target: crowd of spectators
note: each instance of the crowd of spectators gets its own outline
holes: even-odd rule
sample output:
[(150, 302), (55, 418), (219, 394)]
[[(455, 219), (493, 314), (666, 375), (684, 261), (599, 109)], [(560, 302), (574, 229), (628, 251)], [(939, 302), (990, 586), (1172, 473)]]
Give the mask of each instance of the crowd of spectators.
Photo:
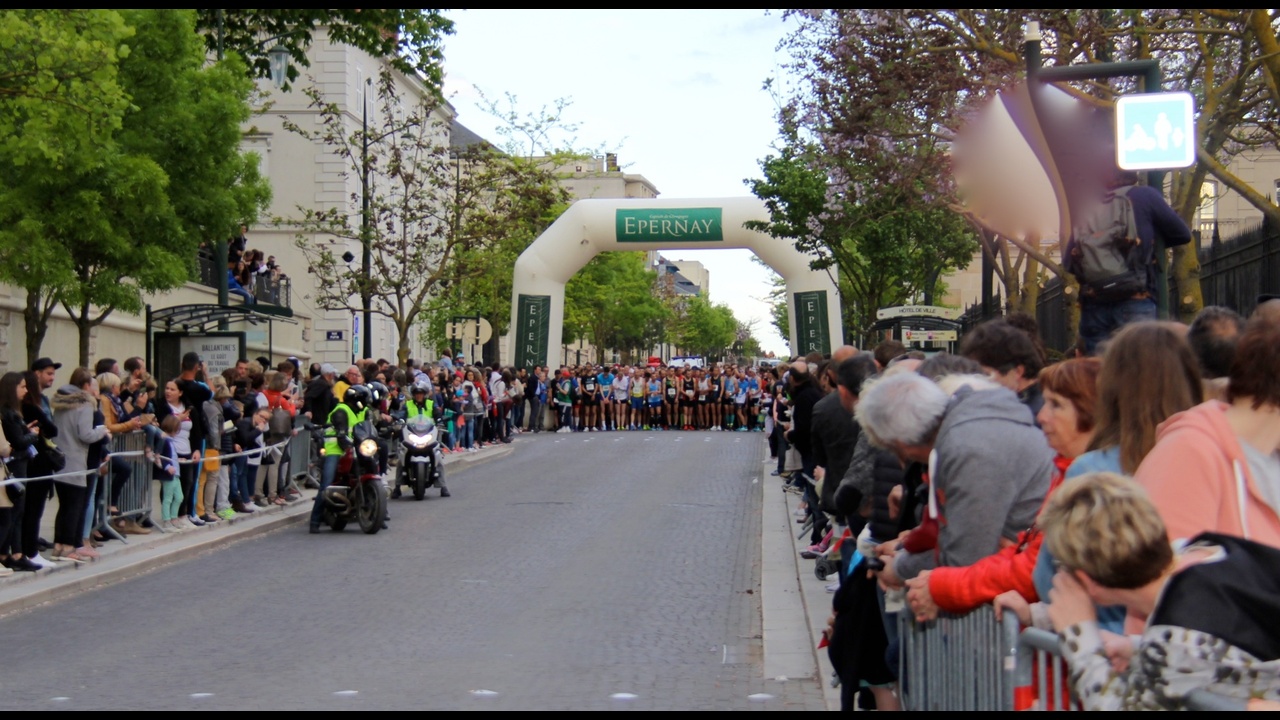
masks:
[(1172, 709), (1185, 707), (1187, 694), (1197, 688), (1259, 704), (1280, 699), (1280, 634), (1273, 621), (1280, 582), (1280, 299), (1264, 297), (1248, 321), (1226, 308), (1206, 308), (1192, 325), (1146, 320), (1126, 324), (1097, 346), (1097, 355), (1051, 360), (1027, 318), (991, 320), (965, 335), (956, 355), (925, 356), (887, 340), (868, 353), (849, 347), (779, 365), (781, 391), (771, 410), (782, 444), (769, 444), (785, 489), (803, 495), (796, 521), (812, 525), (811, 543), (800, 552), (833, 580), (827, 650), (840, 679), (846, 710), (858, 701), (884, 710), (897, 708), (900, 654), (898, 613), (909, 613), (919, 624), (989, 606), (1060, 634), (1074, 693), (1087, 708)]

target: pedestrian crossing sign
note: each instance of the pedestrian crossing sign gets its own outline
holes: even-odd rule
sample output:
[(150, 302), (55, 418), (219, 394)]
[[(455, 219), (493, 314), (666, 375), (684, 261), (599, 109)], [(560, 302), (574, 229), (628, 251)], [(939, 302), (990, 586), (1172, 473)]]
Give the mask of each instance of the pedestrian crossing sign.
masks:
[(1116, 149), (1118, 166), (1125, 170), (1171, 169), (1188, 167), (1196, 161), (1196, 140), (1193, 96), (1186, 92), (1169, 92), (1129, 95), (1122, 97), (1116, 102)]

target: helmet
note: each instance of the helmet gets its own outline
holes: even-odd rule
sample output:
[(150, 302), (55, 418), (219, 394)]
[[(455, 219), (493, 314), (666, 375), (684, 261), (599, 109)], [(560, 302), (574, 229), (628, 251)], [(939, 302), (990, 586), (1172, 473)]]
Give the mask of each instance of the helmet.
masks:
[(413, 384), (411, 390), (411, 394), (415, 395), (419, 393), (427, 393), (429, 389), (426, 382), (419, 380)]
[(389, 396), (389, 388), (384, 384), (380, 382), (374, 381), (369, 386), (372, 401), (375, 403), (380, 403), (381, 401)]
[(370, 403), (372, 399), (372, 394), (369, 388), (363, 385), (352, 385), (344, 393), (343, 398), (343, 402), (350, 407), (358, 412), (364, 410)]

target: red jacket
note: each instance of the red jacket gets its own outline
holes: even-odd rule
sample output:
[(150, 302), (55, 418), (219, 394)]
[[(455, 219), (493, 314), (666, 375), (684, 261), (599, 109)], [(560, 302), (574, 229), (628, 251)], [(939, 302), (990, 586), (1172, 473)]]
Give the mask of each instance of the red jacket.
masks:
[[(1016, 545), (1011, 544), (969, 566), (961, 567), (939, 567), (929, 573), (929, 592), (938, 608), (953, 613), (964, 613), (991, 602), (997, 596), (1010, 590), (1016, 590), (1029, 602), (1037, 602), (1038, 598), (1032, 579), (1043, 537), (1038, 527), (1033, 525), (1020, 533)], [(1055, 470), (1049, 490), (1042, 502), (1046, 503), (1063, 481), (1064, 475), (1072, 460), (1059, 455), (1054, 460)]]

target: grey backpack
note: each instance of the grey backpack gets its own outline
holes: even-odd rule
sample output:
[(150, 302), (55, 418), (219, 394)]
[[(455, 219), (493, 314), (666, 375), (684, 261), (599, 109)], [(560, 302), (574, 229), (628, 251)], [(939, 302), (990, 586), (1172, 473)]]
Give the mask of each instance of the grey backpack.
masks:
[(1068, 269), (1080, 281), (1082, 297), (1103, 302), (1117, 302), (1147, 291), (1147, 272), (1141, 261), (1141, 248), (1132, 203), (1127, 197), (1128, 186), (1114, 189), (1089, 215), (1073, 228), (1073, 244), (1068, 261)]

